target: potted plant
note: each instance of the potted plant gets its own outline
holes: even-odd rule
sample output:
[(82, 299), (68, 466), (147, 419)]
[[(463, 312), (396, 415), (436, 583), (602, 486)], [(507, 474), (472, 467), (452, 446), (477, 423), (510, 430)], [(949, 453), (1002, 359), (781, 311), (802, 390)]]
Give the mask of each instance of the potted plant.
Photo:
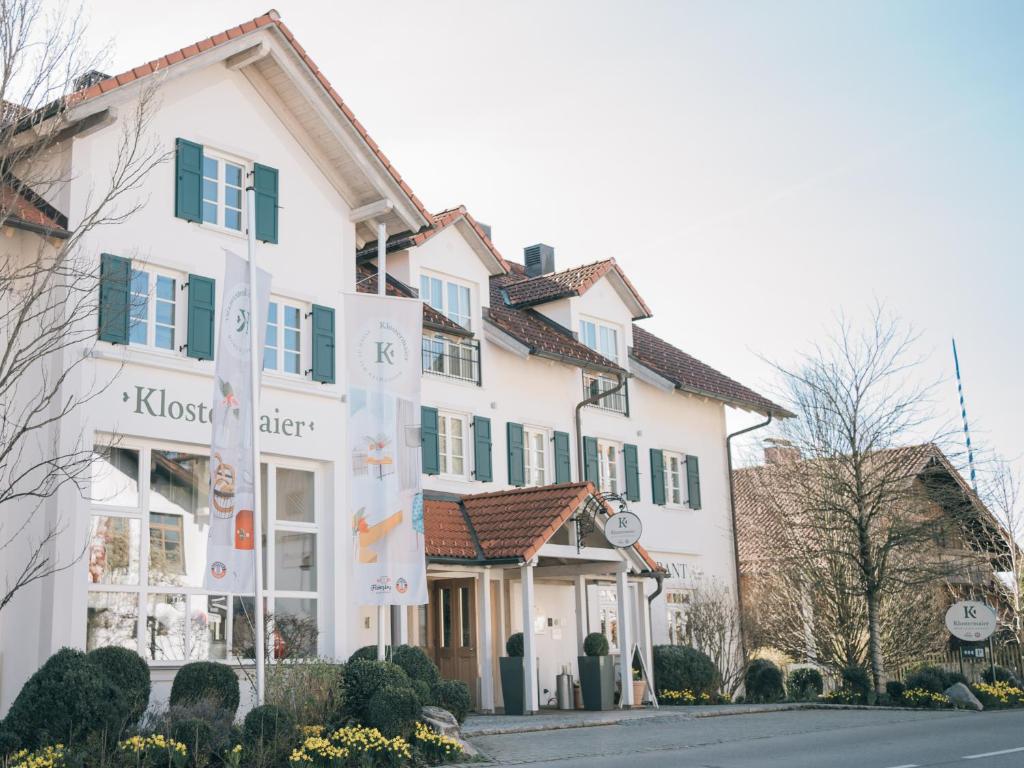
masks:
[(504, 709), (505, 715), (526, 715), (525, 686), (524, 641), (522, 633), (515, 633), (509, 637), (506, 643), (506, 650), (507, 656), (499, 659)]
[(585, 656), (578, 656), (578, 667), (584, 708), (588, 710), (609, 710), (613, 708), (615, 681), (613, 660), (608, 654), (608, 639), (601, 633), (591, 633), (585, 638), (584, 645)]
[(643, 701), (647, 688), (647, 682), (643, 679), (641, 670), (636, 667), (632, 668), (633, 702), (633, 708), (639, 708), (643, 707)]

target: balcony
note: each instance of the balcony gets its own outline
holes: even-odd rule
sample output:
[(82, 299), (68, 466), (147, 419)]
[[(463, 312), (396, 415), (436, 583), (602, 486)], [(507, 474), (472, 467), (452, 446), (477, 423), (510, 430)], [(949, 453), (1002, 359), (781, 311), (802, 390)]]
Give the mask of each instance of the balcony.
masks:
[[(602, 398), (593, 405), (593, 407), (629, 416), (628, 382), (623, 388)], [(588, 398), (613, 389), (618, 382), (613, 378), (606, 376), (584, 372), (583, 377), (583, 385), (584, 397)]]
[(445, 337), (436, 337), (422, 339), (422, 369), (425, 374), (438, 377), (481, 385), (480, 343), (474, 340), (455, 340)]

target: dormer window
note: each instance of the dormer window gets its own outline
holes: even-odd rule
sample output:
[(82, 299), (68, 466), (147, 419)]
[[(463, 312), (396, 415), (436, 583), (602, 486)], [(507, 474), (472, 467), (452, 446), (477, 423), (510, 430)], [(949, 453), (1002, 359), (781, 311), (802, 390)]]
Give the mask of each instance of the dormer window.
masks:
[(615, 327), (593, 320), (581, 319), (579, 325), (579, 339), (581, 343), (613, 362), (618, 362), (618, 331)]
[(472, 307), (471, 302), (471, 288), (465, 285), (428, 274), (421, 274), (420, 281), (420, 298), (426, 303), (462, 327), (467, 329), (471, 328)]

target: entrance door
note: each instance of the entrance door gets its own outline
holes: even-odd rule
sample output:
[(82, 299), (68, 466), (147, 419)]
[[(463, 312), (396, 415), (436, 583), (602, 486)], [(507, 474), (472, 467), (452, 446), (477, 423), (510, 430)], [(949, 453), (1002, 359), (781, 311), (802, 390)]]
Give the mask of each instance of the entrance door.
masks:
[(478, 672), (475, 579), (448, 579), (431, 582), (430, 623), (431, 647), (435, 661), (443, 678), (462, 680), (467, 684), (475, 708), (477, 704)]

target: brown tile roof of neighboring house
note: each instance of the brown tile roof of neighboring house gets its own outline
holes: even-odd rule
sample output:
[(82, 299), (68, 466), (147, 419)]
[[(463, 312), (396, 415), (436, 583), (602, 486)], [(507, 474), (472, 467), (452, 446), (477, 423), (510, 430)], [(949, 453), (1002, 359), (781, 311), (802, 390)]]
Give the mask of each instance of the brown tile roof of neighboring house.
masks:
[[(423, 322), (425, 328), (459, 336), (469, 337), (474, 335), (471, 331), (452, 321), (434, 308), (424, 302), (423, 307)], [(378, 284), (376, 271), (372, 267), (360, 264), (357, 268), (357, 292), (372, 294), (376, 293)], [(409, 298), (416, 298), (416, 292), (392, 276), (388, 274), (385, 290), (387, 295)]]
[(67, 218), (15, 179), (0, 182), (0, 223), (5, 225), (38, 233), (46, 236), (64, 239), (70, 236), (67, 226)]
[(360, 135), (366, 144), (425, 219), (431, 221), (431, 216), (422, 203), (340, 96), (281, 19), (277, 11), (272, 9), (263, 15), (160, 57), (142, 65), (102, 80), (70, 95), (67, 100), (69, 104), (75, 105), (162, 70), (212, 49), (227, 42), (265, 27), (273, 26), (277, 28), (309, 70), (313, 78), (318, 81)]
[(789, 417), (793, 414), (769, 400), (640, 327), (633, 324), (633, 346), (630, 353), (635, 360), (672, 382), (680, 390), (717, 399), (729, 404), (765, 413), (770, 412), (777, 417)]
[(634, 318), (650, 317), (652, 313), (625, 274), (613, 258), (557, 272), (533, 277), (527, 277), (524, 270), (514, 270), (519, 279), (506, 285), (508, 303), (517, 308), (523, 308), (568, 297), (581, 296), (609, 272), (614, 271), (619, 276), (642, 310), (642, 314)]
[[(469, 495), (458, 500), (426, 498), (424, 509), (425, 537), (428, 557), (455, 558), (477, 561), (517, 559), (526, 561), (535, 556), (540, 549), (596, 490), (592, 484), (588, 483), (566, 483)], [(650, 570), (659, 570), (659, 566), (641, 546), (636, 545), (635, 549)], [(605, 505), (606, 513), (613, 514), (614, 510)]]

